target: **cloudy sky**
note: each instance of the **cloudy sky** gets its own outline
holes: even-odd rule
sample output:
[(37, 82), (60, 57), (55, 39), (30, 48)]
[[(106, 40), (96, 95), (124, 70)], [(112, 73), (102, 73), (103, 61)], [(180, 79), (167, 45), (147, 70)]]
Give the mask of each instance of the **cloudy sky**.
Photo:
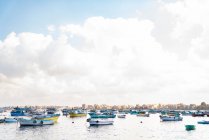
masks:
[(122, 0), (106, 0), (102, 1), (88, 0), (78, 0), (74, 1), (66, 0), (35, 0), (0, 0), (0, 7), (0, 106), (9, 105), (79, 105), (83, 103), (90, 104), (116, 104), (171, 103), (198, 103), (209, 100), (209, 0), (145, 0), (132, 0), (128, 1)]

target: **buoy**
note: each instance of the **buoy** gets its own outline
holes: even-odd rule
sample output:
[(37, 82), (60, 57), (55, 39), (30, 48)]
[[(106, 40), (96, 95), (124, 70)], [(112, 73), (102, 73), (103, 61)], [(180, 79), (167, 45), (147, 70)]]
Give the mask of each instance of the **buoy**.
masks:
[(73, 121), (72, 123), (74, 123)]
[(144, 123), (142, 121), (139, 123)]

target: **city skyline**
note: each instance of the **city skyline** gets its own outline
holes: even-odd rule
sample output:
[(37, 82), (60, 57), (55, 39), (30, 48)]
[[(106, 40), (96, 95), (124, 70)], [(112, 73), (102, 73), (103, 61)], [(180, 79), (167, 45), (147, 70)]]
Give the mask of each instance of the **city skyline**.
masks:
[(119, 0), (96, 1), (90, 0), (84, 1), (80, 0), (76, 1), (69, 0), (53, 1), (47, 0), (45, 1), (1, 0), (0, 6), (0, 106), (31, 105), (60, 105), (97, 104), (150, 104), (154, 103), (171, 104), (180, 103), (191, 104), (189, 103), (199, 104), (200, 102), (209, 100), (209, 58), (207, 53), (209, 49), (208, 34), (209, 36), (209, 20), (207, 17), (209, 13), (209, 1), (205, 0), (201, 1), (195, 0), (161, 0), (139, 1), (135, 0), (131, 1)]

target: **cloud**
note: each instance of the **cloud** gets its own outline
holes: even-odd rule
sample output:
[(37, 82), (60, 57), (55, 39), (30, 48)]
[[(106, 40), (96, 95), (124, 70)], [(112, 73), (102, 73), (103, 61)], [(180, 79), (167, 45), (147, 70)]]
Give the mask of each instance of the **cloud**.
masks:
[[(156, 103), (161, 102), (170, 103), (177, 102), (196, 103), (209, 98), (207, 94), (209, 90), (208, 86), (209, 82), (208, 65), (209, 59), (207, 53), (208, 47), (208, 22), (207, 17), (209, 10), (206, 8), (209, 4), (207, 1), (200, 2), (195, 0), (189, 1), (180, 1), (170, 2), (158, 1), (156, 9), (152, 12), (152, 17), (143, 18), (118, 18), (90, 17), (85, 20), (83, 24), (73, 24), (61, 25), (57, 27), (51, 25), (47, 27), (50, 32), (46, 35), (26, 32), (20, 33), (11, 33), (2, 41), (0, 41), (0, 92), (3, 96), (0, 100), (2, 105), (35, 104), (77, 105), (83, 103), (133, 104), (138, 103)], [(139, 12), (143, 15), (143, 11)]]

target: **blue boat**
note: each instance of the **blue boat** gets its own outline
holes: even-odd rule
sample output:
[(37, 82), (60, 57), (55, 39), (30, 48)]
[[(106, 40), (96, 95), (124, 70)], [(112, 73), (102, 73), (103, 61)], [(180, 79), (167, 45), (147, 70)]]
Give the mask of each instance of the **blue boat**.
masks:
[(17, 119), (13, 118), (5, 118), (4, 121), (6, 123), (16, 123), (17, 121)]
[(10, 114), (12, 115), (10, 116), (27, 116), (28, 115), (27, 110), (29, 109), (25, 108), (21, 108), (17, 107), (13, 109)]
[(198, 124), (209, 124), (209, 121), (201, 120), (203, 121), (199, 121)]

